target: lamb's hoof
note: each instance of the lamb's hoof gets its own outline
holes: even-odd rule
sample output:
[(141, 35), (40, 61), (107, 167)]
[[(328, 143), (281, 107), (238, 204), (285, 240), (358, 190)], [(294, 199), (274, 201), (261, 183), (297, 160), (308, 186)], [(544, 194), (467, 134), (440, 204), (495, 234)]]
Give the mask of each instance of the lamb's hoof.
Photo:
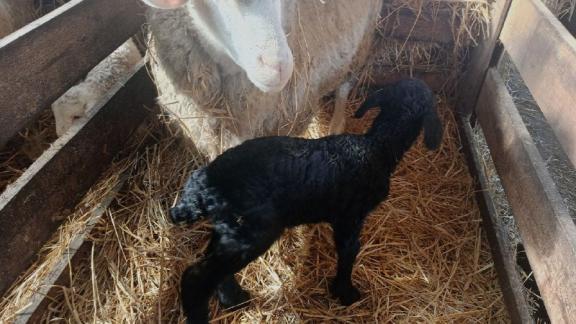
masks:
[(235, 289), (230, 289), (225, 291), (219, 290), (217, 291), (217, 295), (221, 305), (226, 309), (233, 311), (242, 308), (246, 306), (251, 298), (250, 293), (238, 286), (233, 288)]
[(194, 215), (190, 214), (186, 207), (177, 206), (170, 209), (170, 213), (169, 214), (171, 222), (176, 225), (181, 225), (185, 224), (189, 225), (195, 223), (199, 218)]
[(345, 284), (340, 283), (335, 280), (330, 284), (330, 292), (335, 298), (339, 299), (340, 303), (345, 306), (348, 306), (361, 299), (361, 294), (359, 290), (349, 283)]

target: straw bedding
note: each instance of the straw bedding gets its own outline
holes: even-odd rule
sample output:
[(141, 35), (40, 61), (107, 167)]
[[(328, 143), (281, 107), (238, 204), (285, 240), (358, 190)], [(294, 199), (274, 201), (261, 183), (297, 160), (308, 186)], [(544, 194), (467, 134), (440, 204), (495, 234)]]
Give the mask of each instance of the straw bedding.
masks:
[[(454, 119), (446, 102), (440, 106), (446, 128), (444, 144), (438, 152), (428, 153), (420, 143), (408, 153), (392, 179), (391, 196), (369, 217), (362, 234), (362, 247), (352, 279), (364, 293), (363, 300), (349, 307), (342, 307), (326, 294), (327, 280), (335, 271), (335, 255), (329, 227), (324, 225), (304, 226), (289, 231), (270, 250), (240, 274), (240, 283), (251, 291), (254, 298), (249, 306), (236, 312), (225, 312), (212, 303), (212, 312), (219, 322), (229, 323), (236, 322), (390, 322), (508, 322), (491, 257), (480, 226), (479, 213), (473, 198), (473, 185), (460, 151)], [(81, 229), (89, 211), (115, 183), (120, 173), (130, 171), (128, 183), (89, 238), (95, 245), (88, 257), (69, 271), (71, 285), (59, 289), (45, 316), (45, 320), (82, 323), (87, 322), (121, 323), (182, 321), (178, 299), (179, 276), (186, 266), (198, 259), (207, 243), (210, 224), (201, 223), (191, 227), (171, 225), (167, 217), (167, 211), (189, 172), (206, 162), (199, 155), (162, 127), (157, 133), (158, 142), (141, 153), (119, 162), (85, 199), (66, 226), (62, 227), (44, 251), (44, 257), (1, 304), (0, 322), (8, 322), (27, 303), (26, 298), (42, 278), (47, 267), (63, 249), (72, 232)], [(322, 135), (326, 128), (325, 118), (320, 116), (307, 135), (313, 137)], [(349, 132), (362, 132), (367, 125), (366, 121), (348, 120)], [(360, 101), (355, 99), (350, 106), (351, 111)]]
[[(370, 69), (381, 72), (400, 72), (411, 76), (421, 73), (441, 73), (445, 79), (441, 87), (451, 94), (455, 89), (455, 85), (467, 59), (468, 48), (487, 36), (487, 23), (490, 19), (490, 4), (493, 0), (469, 0), (465, 1), (439, 0), (391, 0), (385, 2), (378, 28), (379, 36), (376, 40), (371, 59)], [(421, 40), (416, 35), (415, 29), (420, 22), (433, 29), (440, 28), (436, 32), (444, 33), (449, 32), (451, 37), (447, 40), (434, 39), (441, 36), (436, 35), (427, 40)], [(400, 40), (390, 33), (402, 23), (401, 17), (408, 14), (414, 21), (408, 30), (408, 35)], [(441, 25), (445, 24), (449, 20), (449, 31), (442, 30)]]

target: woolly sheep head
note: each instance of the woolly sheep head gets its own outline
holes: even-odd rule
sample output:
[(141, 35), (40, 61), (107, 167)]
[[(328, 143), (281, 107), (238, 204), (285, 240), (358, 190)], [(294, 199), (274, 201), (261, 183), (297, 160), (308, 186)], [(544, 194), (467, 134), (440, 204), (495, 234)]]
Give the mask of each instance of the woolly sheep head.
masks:
[(282, 7), (281, 0), (141, 0), (153, 7), (164, 9), (173, 9), (184, 5), (189, 1), (188, 8), (195, 25), (204, 39), (211, 47), (224, 54), (244, 71), (251, 82), (259, 89), (264, 92), (279, 92), (285, 87), (292, 75), (294, 63), (293, 55), (288, 43), (283, 27)]
[(86, 116), (86, 112), (93, 107), (96, 99), (92, 91), (84, 87), (78, 85), (71, 88), (62, 96), (53, 103), (51, 107), (56, 121), (56, 132), (58, 136), (62, 136), (75, 122)]

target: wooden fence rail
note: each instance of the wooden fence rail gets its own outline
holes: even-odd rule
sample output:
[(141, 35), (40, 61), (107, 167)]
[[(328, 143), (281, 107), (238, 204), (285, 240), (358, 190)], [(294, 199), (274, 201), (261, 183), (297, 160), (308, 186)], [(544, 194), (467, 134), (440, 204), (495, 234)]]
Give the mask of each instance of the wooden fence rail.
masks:
[(576, 323), (576, 254), (576, 227), (548, 171), (544, 162), (530, 136), (510, 95), (497, 71), (493, 67), (488, 73), (476, 109), (478, 119), (486, 137), (497, 171), (501, 178), (519, 228), (523, 243), (550, 318), (556, 323)]
[(501, 40), (505, 48), (554, 132), (564, 150), (574, 166), (576, 166), (576, 40), (562, 24), (540, 0), (523, 0), (513, 2), (501, 35)]
[(34, 120), (42, 110), (48, 106), (110, 53), (130, 37), (138, 32), (144, 21), (144, 9), (138, 0), (72, 0), (59, 8), (10, 35), (0, 40), (0, 148), (30, 122)]
[(85, 122), (74, 126), (65, 134), (54, 142), (50, 148), (34, 162), (16, 182), (8, 187), (0, 196), (0, 251), (4, 251), (0, 255), (0, 296), (9, 287), (18, 276), (23, 271), (35, 260), (37, 252), (50, 237), (63, 220), (58, 215), (63, 211), (74, 207), (84, 194), (98, 178), (118, 152), (122, 149), (128, 138), (151, 112), (143, 107), (151, 107), (155, 106), (156, 89), (148, 74), (143, 60), (128, 77), (117, 84), (94, 110)]

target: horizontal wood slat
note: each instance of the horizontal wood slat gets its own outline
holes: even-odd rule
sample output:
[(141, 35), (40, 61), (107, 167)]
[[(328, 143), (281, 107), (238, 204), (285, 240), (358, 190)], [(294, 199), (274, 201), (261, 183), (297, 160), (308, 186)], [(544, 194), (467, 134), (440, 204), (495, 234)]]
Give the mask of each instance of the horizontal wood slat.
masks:
[(480, 95), (476, 111), (480, 124), (484, 131), (495, 165), (503, 183), (508, 198), (516, 218), (527, 255), (549, 316), (553, 323), (576, 323), (576, 248), (576, 227), (542, 159), (529, 134), (513, 101), (497, 71), (492, 68), (488, 73)]
[(0, 40), (0, 148), (55, 100), (110, 53), (138, 31), (145, 20), (143, 7), (138, 0), (73, 0), (68, 3), (10, 35)]
[(513, 2), (507, 19), (501, 34), (501, 40), (504, 46), (553, 130), (555, 134), (574, 166), (576, 166), (576, 40), (555, 16), (548, 9), (540, 0), (522, 0)]
[(419, 41), (432, 42), (446, 44), (450, 44), (454, 42), (452, 22), (453, 17), (451, 12), (445, 11), (438, 12), (434, 17), (425, 16), (417, 13), (409, 9), (401, 9), (397, 12), (389, 13), (389, 9), (384, 6), (381, 15), (384, 19), (380, 21), (379, 28), (381, 32), (384, 36), (394, 38), (403, 41)]
[(72, 127), (70, 131), (55, 141), (49, 149), (33, 163), (25, 173), (0, 196), (0, 264), (0, 295), (6, 290), (23, 270), (27, 268), (34, 260), (38, 250), (54, 232), (62, 220), (59, 216), (64, 210), (73, 208), (85, 193), (107, 167), (116, 153), (121, 150), (130, 135), (146, 117), (151, 115), (151, 111), (143, 106), (153, 107), (155, 103), (156, 90), (143, 61), (126, 78), (122, 80), (92, 112), (86, 121)]
[(38, 289), (30, 299), (28, 306), (19, 312), (13, 324), (37, 323), (41, 322), (43, 313), (47, 306), (50, 300), (48, 297), (56, 285), (60, 285), (68, 281), (67, 277), (70, 264), (74, 264), (84, 257), (89, 252), (92, 245), (88, 238), (96, 224), (98, 223), (116, 196), (119, 191), (126, 181), (126, 177), (119, 179), (115, 187), (102, 200), (91, 213), (90, 217), (87, 221), (84, 229), (73, 236), (64, 253), (54, 265), (48, 270), (48, 274), (38, 287)]
[(535, 323), (530, 314), (530, 308), (525, 298), (523, 283), (517, 268), (514, 253), (514, 248), (509, 240), (505, 228), (502, 223), (502, 217), (500, 219), (489, 190), (489, 181), (484, 169), (482, 158), (470, 124), (467, 119), (461, 116), (459, 120), (459, 129), (463, 144), (464, 151), (467, 157), (469, 169), (475, 180), (476, 197), (481, 213), (484, 226), (490, 246), (498, 275), (498, 280), (504, 296), (504, 300), (510, 316), (511, 322), (521, 324)]

